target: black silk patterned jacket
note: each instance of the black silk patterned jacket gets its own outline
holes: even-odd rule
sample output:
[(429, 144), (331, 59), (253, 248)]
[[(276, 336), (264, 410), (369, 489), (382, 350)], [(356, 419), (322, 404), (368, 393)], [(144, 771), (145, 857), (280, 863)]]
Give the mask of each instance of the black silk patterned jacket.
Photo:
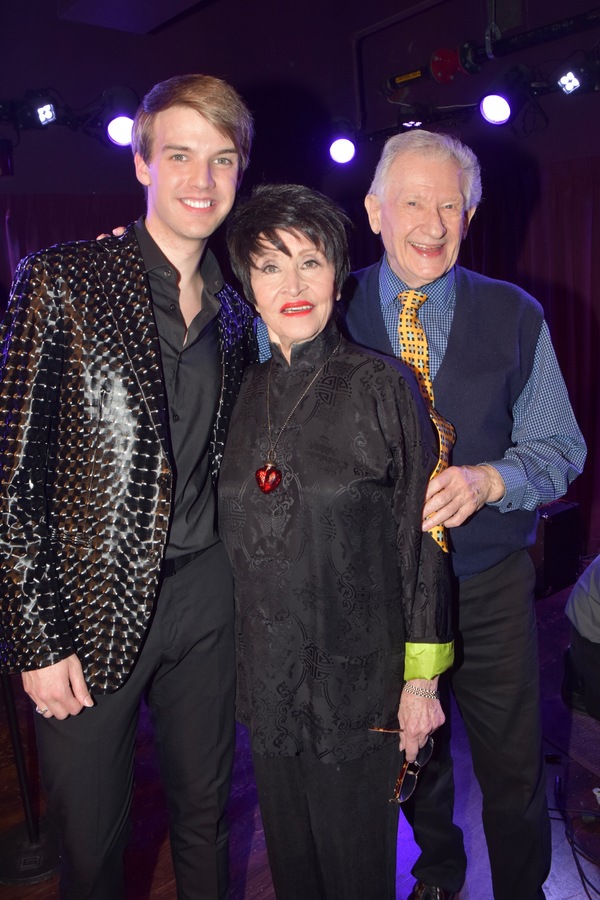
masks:
[[(61, 245), (25, 258), (18, 268), (2, 333), (2, 384), (0, 394), (0, 550), (3, 558), (0, 579), (0, 664), (3, 671), (20, 671), (48, 666), (76, 651), (90, 689), (107, 693), (119, 687), (133, 667), (151, 618), (170, 518), (173, 479), (168, 450), (167, 402), (163, 386), (158, 337), (140, 249), (131, 227), (121, 238)], [(211, 451), (211, 472), (217, 477), (229, 419), (245, 366), (257, 357), (250, 309), (227, 284), (219, 293), (219, 325), (222, 362), (222, 387)]]
[[(432, 677), (453, 665), (450, 560), (431, 536), (422, 532), (422, 508), (428, 479), (436, 461), (437, 441), (413, 374), (400, 360), (383, 357), (340, 338), (336, 324), (331, 322), (317, 337), (292, 348), (290, 364), (273, 344), (271, 362), (248, 368), (232, 418), (219, 483), (219, 528), (234, 571), (236, 614), (237, 718), (249, 728), (254, 752), (266, 757), (293, 756), (306, 750), (327, 763), (360, 758), (398, 737), (369, 731), (370, 726), (393, 727), (397, 722), (398, 706), (409, 659), (414, 677)], [(282, 481), (271, 493), (260, 492), (254, 474), (273, 454), (269, 422), (276, 441), (274, 454)]]

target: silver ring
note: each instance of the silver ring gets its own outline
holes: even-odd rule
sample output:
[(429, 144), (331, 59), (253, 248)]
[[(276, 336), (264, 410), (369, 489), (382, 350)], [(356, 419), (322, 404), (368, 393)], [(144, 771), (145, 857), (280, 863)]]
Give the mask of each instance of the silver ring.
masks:
[(43, 709), (40, 709), (40, 708), (36, 706), (35, 710), (37, 714), (43, 715), (49, 711), (49, 708), (47, 707)]

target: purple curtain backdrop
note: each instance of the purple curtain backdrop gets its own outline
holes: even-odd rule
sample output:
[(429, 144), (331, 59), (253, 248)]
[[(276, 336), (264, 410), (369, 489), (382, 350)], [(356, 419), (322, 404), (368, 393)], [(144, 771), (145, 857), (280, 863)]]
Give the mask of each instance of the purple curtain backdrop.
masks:
[(55, 195), (51, 194), (35, 195), (0, 195), (0, 307), (4, 308), (15, 269), (20, 259), (27, 254), (60, 242), (93, 238), (103, 231), (107, 231), (119, 224), (126, 224), (138, 217), (144, 208), (144, 198), (142, 192), (130, 195)]
[(489, 275), (517, 283), (537, 298), (544, 308), (554, 344), (576, 416), (588, 445), (588, 456), (584, 473), (570, 488), (567, 499), (580, 503), (588, 553), (600, 553), (600, 427), (598, 419), (600, 396), (600, 172), (597, 158), (551, 165), (535, 173), (529, 170), (516, 171), (492, 186), (463, 258), (463, 263)]

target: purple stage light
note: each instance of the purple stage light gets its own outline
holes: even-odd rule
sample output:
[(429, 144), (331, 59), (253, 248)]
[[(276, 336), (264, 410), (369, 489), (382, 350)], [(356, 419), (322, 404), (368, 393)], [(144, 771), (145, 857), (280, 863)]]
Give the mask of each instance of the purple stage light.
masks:
[(126, 116), (117, 116), (109, 121), (106, 127), (107, 134), (111, 142), (119, 146), (129, 146), (131, 143), (131, 137), (133, 122), (133, 118)]
[(345, 164), (349, 162), (354, 158), (356, 150), (354, 142), (347, 138), (337, 138), (331, 143), (329, 151), (332, 160), (339, 164)]
[(483, 98), (480, 104), (480, 112), (484, 119), (489, 123), (495, 125), (501, 125), (506, 123), (509, 119), (511, 115), (511, 108), (509, 102), (502, 96), (498, 94), (490, 94)]

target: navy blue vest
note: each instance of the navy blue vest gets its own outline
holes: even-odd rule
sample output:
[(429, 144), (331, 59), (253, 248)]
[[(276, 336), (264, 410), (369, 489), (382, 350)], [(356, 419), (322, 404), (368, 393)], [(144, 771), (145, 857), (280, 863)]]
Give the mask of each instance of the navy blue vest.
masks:
[[(452, 465), (475, 464), (501, 459), (512, 443), (512, 409), (528, 380), (543, 319), (542, 307), (532, 297), (515, 285), (487, 278), (456, 266), (456, 306), (446, 352), (433, 384), (436, 407), (456, 428), (457, 438), (451, 460)], [(500, 513), (496, 507), (486, 506), (461, 526), (450, 530), (454, 571), (461, 579), (479, 574), (535, 540), (537, 513), (523, 510)], [(344, 290), (345, 325), (349, 337), (357, 343), (389, 355), (393, 352), (379, 306), (379, 263), (351, 275)]]

